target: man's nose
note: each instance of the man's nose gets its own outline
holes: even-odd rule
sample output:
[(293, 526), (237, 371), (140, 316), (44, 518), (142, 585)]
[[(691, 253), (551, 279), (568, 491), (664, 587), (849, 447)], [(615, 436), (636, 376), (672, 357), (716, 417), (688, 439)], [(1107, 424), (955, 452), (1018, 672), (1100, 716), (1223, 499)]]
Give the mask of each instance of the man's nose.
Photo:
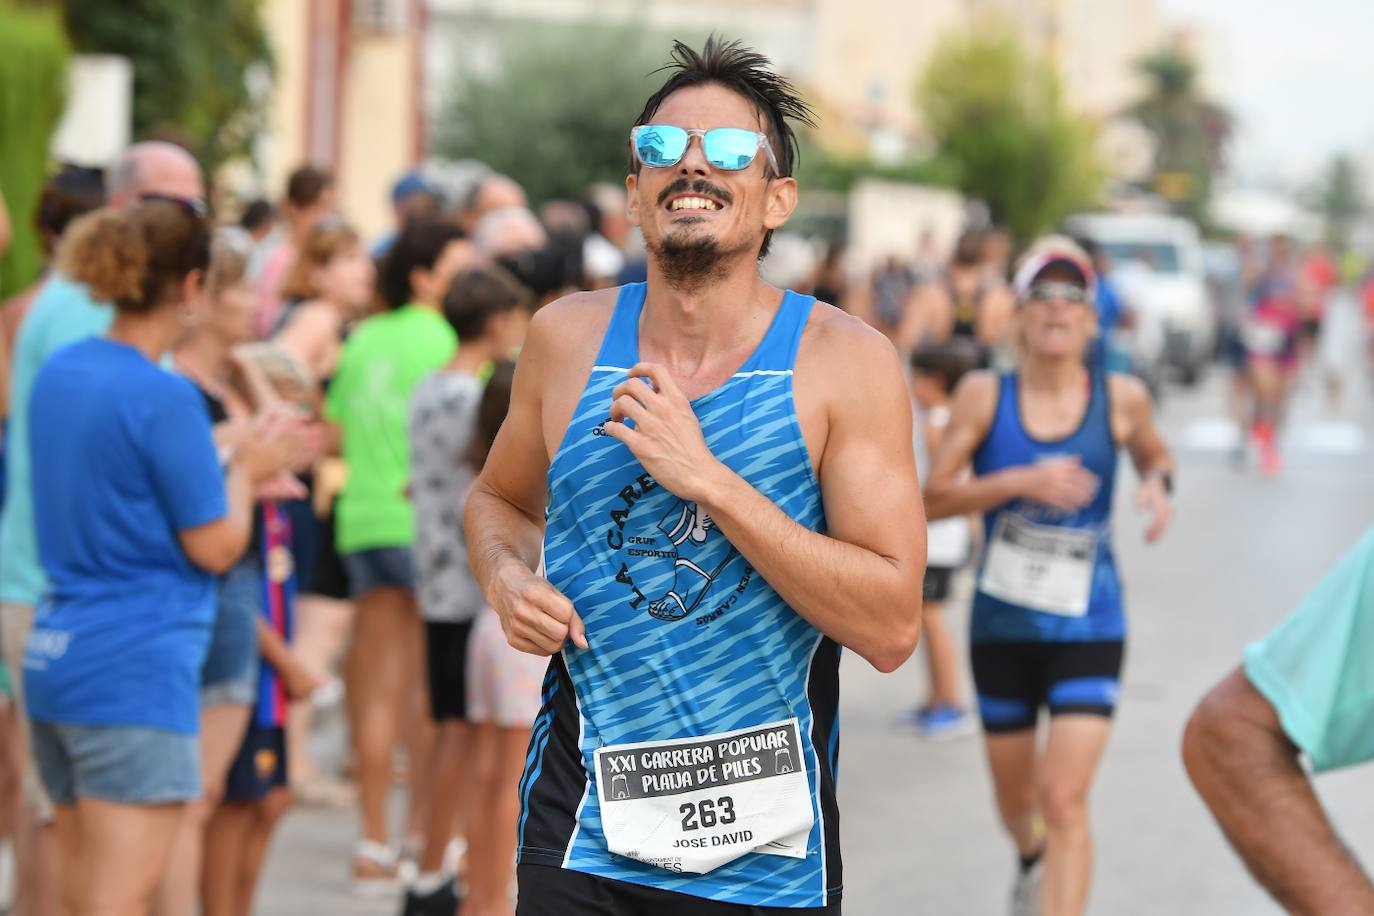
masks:
[(695, 175), (704, 176), (710, 174), (712, 167), (704, 154), (704, 137), (689, 136), (687, 149), (678, 165), (680, 176)]

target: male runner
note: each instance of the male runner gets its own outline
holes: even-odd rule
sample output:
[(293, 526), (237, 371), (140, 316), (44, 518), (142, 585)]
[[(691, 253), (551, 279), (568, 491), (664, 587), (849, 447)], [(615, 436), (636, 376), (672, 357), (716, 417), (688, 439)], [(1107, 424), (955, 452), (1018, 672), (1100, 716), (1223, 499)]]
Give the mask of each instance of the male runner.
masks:
[(511, 410), (465, 510), (471, 562), (514, 647), (552, 657), (520, 791), (520, 916), (574, 913), (716, 914), (839, 911), (841, 880), (835, 784), (839, 649), (847, 645), (883, 672), (898, 668), (917, 644), (925, 554), (924, 524), (911, 444), (910, 408), (897, 355), (884, 337), (833, 307), (763, 283), (757, 261), (796, 206), (794, 120), (809, 120), (809, 109), (758, 53), (712, 38), (700, 53), (677, 42), (669, 79), (648, 101), (633, 130), (628, 216), (643, 232), (649, 254), (648, 283), (568, 296), (537, 313), (519, 363)]

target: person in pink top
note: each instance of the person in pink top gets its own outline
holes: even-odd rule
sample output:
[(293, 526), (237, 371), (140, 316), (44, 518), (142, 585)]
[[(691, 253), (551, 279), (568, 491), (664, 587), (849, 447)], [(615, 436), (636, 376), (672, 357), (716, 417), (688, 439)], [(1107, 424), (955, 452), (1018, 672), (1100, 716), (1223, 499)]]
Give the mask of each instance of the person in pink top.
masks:
[(303, 239), (323, 218), (333, 212), (335, 200), (332, 175), (312, 165), (305, 165), (293, 171), (288, 179), (285, 200), (282, 206), (283, 225), (264, 241), (255, 270), (258, 311), (253, 327), (258, 338), (267, 338), (276, 331), (284, 307), (282, 289)]

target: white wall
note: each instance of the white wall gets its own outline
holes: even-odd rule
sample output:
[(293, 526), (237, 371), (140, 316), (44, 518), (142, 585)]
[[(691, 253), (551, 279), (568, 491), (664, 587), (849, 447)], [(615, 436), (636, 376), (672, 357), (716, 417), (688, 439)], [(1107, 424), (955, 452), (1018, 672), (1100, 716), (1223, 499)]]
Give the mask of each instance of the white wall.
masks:
[(924, 231), (931, 230), (940, 251), (950, 251), (965, 222), (965, 200), (957, 192), (911, 184), (864, 179), (853, 186), (849, 199), (849, 266), (851, 270), (866, 272), (887, 256), (894, 255), (910, 260), (916, 253), (918, 241)]

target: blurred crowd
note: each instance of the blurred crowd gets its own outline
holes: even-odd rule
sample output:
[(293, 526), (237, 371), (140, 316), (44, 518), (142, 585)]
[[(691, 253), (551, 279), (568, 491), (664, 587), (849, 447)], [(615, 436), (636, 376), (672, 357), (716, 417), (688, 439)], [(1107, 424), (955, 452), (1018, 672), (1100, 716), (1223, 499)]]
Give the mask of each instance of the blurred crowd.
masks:
[[(512, 651), (466, 568), (461, 503), (503, 418), (528, 314), (567, 292), (643, 279), (644, 256), (631, 242), (623, 189), (603, 185), (532, 211), (518, 183), (479, 166), (440, 176), (413, 171), (393, 183), (394, 227), (367, 239), (337, 209), (331, 174), (309, 165), (292, 172), (279, 199), (247, 201), (233, 220), (209, 212), (198, 164), (174, 145), (138, 143), (106, 172), (67, 166), (50, 178), (34, 217), (50, 261), (42, 279), (0, 306), (0, 418), (4, 419), (3, 527), (4, 715), (0, 719), (0, 833), (12, 841), (18, 868), (17, 913), (83, 912), (96, 899), (120, 912), (247, 914), (275, 824), (292, 802), (358, 807), (361, 829), (351, 876), (360, 893), (410, 889), (407, 912), (453, 912), (453, 872), (466, 872), (465, 913), (509, 913), (517, 779), (539, 700), (545, 660)], [(341, 699), (352, 741), (343, 772), (311, 760), (312, 707)], [(397, 778), (408, 787), (405, 822), (393, 831), (386, 802)], [(91, 791), (122, 804), (89, 802)]]
[[(456, 872), (465, 875), (464, 915), (509, 914), (517, 782), (539, 701), (545, 661), (512, 651), (466, 567), (461, 505), (504, 416), (529, 314), (566, 293), (644, 280), (646, 263), (619, 187), (601, 184), (534, 209), (515, 180), (483, 167), (417, 170), (396, 178), (393, 227), (367, 239), (337, 209), (331, 174), (308, 164), (292, 172), (278, 199), (246, 202), (232, 220), (209, 212), (199, 166), (176, 146), (134, 145), (106, 172), (68, 166), (50, 177), (34, 217), (50, 261), (42, 279), (0, 306), (0, 405), (6, 460), (0, 475), (4, 670), (0, 671), (0, 834), (11, 838), (18, 866), (17, 913), (49, 915), (96, 899), (167, 915), (247, 915), (275, 826), (292, 803), (357, 807), (360, 828), (349, 876), (361, 893), (406, 891), (405, 913), (453, 913)], [(830, 244), (800, 287), (880, 328), (909, 359), (926, 463), (963, 373), (1014, 361), (1013, 241), (1004, 230), (986, 225), (965, 229), (945, 252), (930, 234), (863, 274), (850, 269), (842, 244)], [(1236, 414), (1275, 471), (1274, 443), (1296, 368), (1306, 360), (1324, 367), (1333, 399), (1350, 367), (1362, 362), (1374, 311), (1374, 281), (1317, 247), (1299, 255), (1284, 238), (1237, 244), (1236, 270), (1217, 276), (1221, 354), (1235, 369)], [(1132, 285), (1090, 240), (1080, 240), (1098, 267), (1098, 335), (1084, 358), (1100, 368), (1131, 368)], [(926, 631), (932, 682), (919, 719), (929, 732), (967, 727), (950, 637), (938, 621)], [(350, 749), (342, 771), (311, 759), (315, 707), (343, 702)], [(967, 519), (931, 531), (931, 569), (958, 570), (972, 555)], [(387, 801), (398, 779), (406, 786), (404, 817), (393, 825)], [(85, 801), (92, 786), (123, 804)]]

